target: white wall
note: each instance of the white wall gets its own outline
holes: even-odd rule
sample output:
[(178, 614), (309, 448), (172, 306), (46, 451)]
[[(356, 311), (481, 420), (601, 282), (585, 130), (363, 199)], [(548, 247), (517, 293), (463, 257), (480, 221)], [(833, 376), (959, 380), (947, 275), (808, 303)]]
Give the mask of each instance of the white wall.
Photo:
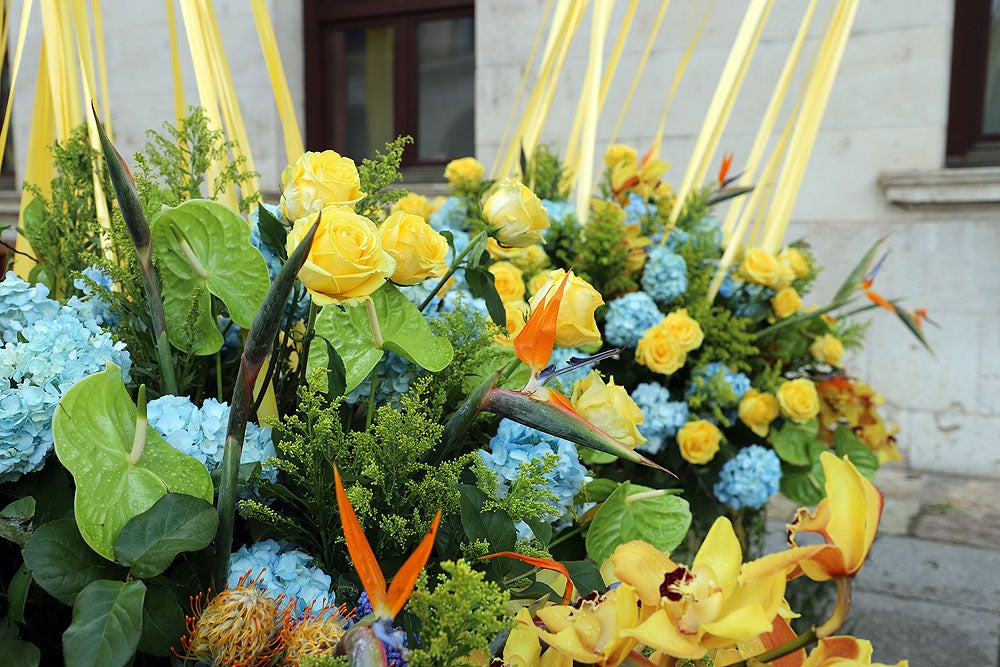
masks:
[[(908, 463), (915, 468), (1000, 477), (1000, 277), (1000, 205), (900, 207), (889, 202), (879, 183), (880, 174), (903, 170), (935, 171), (943, 167), (950, 69), (952, 0), (863, 0), (793, 216), (788, 238), (806, 237), (826, 269), (812, 296), (822, 304), (873, 241), (885, 235), (890, 255), (874, 287), (887, 297), (905, 296), (908, 307), (926, 307), (941, 329), (926, 328), (936, 356), (929, 356), (890, 313), (876, 313), (865, 351), (852, 359), (847, 369), (885, 393), (884, 416), (901, 424), (900, 446)], [(483, 0), (477, 4), (477, 144), (481, 157), (488, 165), (496, 151), (544, 5), (533, 0)], [(739, 0), (718, 0), (670, 113), (662, 157), (675, 165), (666, 178), (678, 183), (746, 3)], [(737, 166), (747, 152), (806, 3), (778, 0), (719, 150), (735, 150)], [(690, 13), (691, 3), (673, 3), (617, 140), (644, 150), (650, 145), (675, 68), (701, 15)], [(566, 140), (584, 70), (589, 27), (587, 16), (570, 54), (542, 140), (558, 147)], [(604, 149), (660, 3), (643, 1), (598, 129), (598, 153)], [(609, 37), (609, 50), (621, 21), (622, 1)], [(820, 2), (820, 21), (831, 2)]]

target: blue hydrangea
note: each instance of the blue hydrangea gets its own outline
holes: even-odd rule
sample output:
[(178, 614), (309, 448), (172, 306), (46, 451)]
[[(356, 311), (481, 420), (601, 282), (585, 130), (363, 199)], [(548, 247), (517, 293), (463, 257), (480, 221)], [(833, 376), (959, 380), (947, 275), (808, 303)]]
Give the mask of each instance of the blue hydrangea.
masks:
[(558, 201), (543, 199), (541, 202), (546, 211), (547, 216), (550, 222), (554, 224), (561, 222), (571, 215), (576, 215), (576, 209), (575, 204), (567, 201)]
[[(263, 255), (271, 283), (275, 280), (282, 267), (282, 261), (275, 251), (266, 245), (263, 241), (258, 227), (259, 211), (255, 210), (252, 215), (251, 244)], [(293, 319), (298, 320), (305, 320), (308, 314), (310, 299), (308, 292), (303, 289), (303, 294), (294, 306)], [(283, 216), (280, 206), (274, 205), (261, 204), (261, 207), (266, 208), (277, 220), (282, 220)], [(286, 307), (285, 314), (287, 315), (292, 308), (292, 304)]]
[[(435, 212), (430, 215), (428, 222), (436, 231), (450, 231), (454, 233), (458, 231), (464, 231), (467, 225), (468, 213), (465, 200), (459, 197), (449, 196)], [(456, 238), (456, 246), (458, 245)]]
[(695, 393), (703, 391), (709, 381), (721, 373), (726, 383), (735, 395), (735, 400), (727, 400), (723, 397), (710, 395), (709, 399), (719, 406), (724, 408), (736, 406), (750, 388), (751, 382), (747, 376), (740, 372), (732, 372), (720, 362), (713, 362), (696, 369), (692, 374), (691, 380), (685, 392), (685, 397), (689, 397)]
[(685, 260), (668, 247), (655, 245), (649, 251), (641, 282), (643, 289), (659, 304), (668, 305), (687, 290), (687, 266)]
[(779, 489), (782, 473), (780, 460), (773, 450), (754, 444), (740, 450), (736, 456), (726, 462), (721, 469), (719, 480), (714, 486), (713, 491), (718, 500), (737, 510), (745, 508), (752, 509), (761, 509)]
[[(732, 269), (726, 274), (721, 284), (718, 292), (719, 296), (725, 299), (731, 299), (743, 283), (733, 278)], [(718, 262), (716, 262), (716, 267), (718, 266)]]
[[(126, 382), (130, 381), (131, 361), (123, 343), (114, 341), (110, 333), (102, 329), (93, 317), (83, 317), (74, 308), (51, 302), (54, 306), (37, 300), (38, 291), (27, 290), (19, 286), (13, 290), (14, 300), (24, 303), (27, 316), (20, 320), (13, 339), (0, 348), (0, 457), (0, 482), (16, 480), (22, 474), (39, 470), (52, 447), (51, 420), (59, 400), (71, 386), (88, 375), (104, 370), (109, 362), (119, 366)], [(37, 317), (42, 312), (53, 313), (46, 317)], [(6, 306), (0, 299), (0, 309)]]
[[(397, 354), (388, 351), (383, 357), (377, 369), (378, 373), (378, 384), (376, 389), (375, 398), (376, 405), (390, 405), (394, 408), (399, 409), (402, 397), (408, 390), (411, 382), (418, 377), (420, 371), (419, 367)], [(349, 392), (346, 398), (347, 403), (367, 402), (371, 394), (371, 388), (372, 374), (370, 373), (359, 385)]]
[(728, 298), (731, 304), (731, 308), (736, 316), (756, 320), (769, 316), (771, 312), (770, 300), (776, 293), (773, 289), (760, 285), (738, 281), (735, 281), (735, 288)]
[(440, 312), (450, 312), (461, 307), (474, 311), (478, 313), (488, 320), (490, 319), (489, 311), (484, 298), (479, 297), (475, 297), (467, 290), (461, 287), (456, 286), (447, 291), (440, 302)]
[[(83, 298), (73, 296), (67, 304), (86, 318), (93, 318), (101, 325), (116, 330), (120, 322), (120, 314), (111, 310), (111, 304), (103, 297), (101, 292), (94, 289), (88, 281), (83, 278), (76, 278), (73, 283), (75, 288), (83, 293)], [(108, 291), (112, 290), (113, 284), (112, 277), (99, 267), (91, 266), (82, 271), (84, 276)]]
[(658, 383), (640, 383), (630, 394), (644, 415), (644, 420), (638, 427), (641, 434), (647, 438), (647, 442), (638, 446), (637, 449), (652, 454), (658, 453), (664, 446), (669, 438), (673, 438), (681, 426), (687, 422), (689, 417), (688, 404), (684, 401), (670, 401), (669, 389)]
[(497, 432), (490, 442), (490, 451), (479, 450), (478, 454), (483, 462), (497, 477), (499, 484), (498, 492), (502, 497), (509, 490), (509, 486), (519, 475), (522, 464), (553, 454), (559, 455), (559, 462), (555, 469), (545, 474), (546, 489), (552, 492), (556, 499), (552, 503), (552, 514), (554, 518), (563, 517), (573, 506), (573, 500), (585, 481), (586, 469), (580, 462), (576, 446), (570, 442), (507, 419), (502, 419)]
[(641, 196), (635, 193), (630, 193), (628, 202), (624, 208), (626, 216), (623, 224), (628, 224), (641, 225), (644, 219), (651, 219), (656, 215), (657, 211), (656, 205), (645, 201)]
[(230, 567), (227, 583), (231, 587), (238, 585), (240, 578), (250, 572), (250, 577), (263, 590), (275, 597), (284, 595), (286, 603), (294, 604), (293, 614), (298, 618), (303, 615), (307, 607), (318, 613), (326, 605), (332, 606), (335, 600), (335, 593), (331, 591), (332, 578), (319, 568), (311, 565), (313, 558), (290, 543), (268, 539), (248, 546), (243, 546), (230, 556)]
[(651, 296), (644, 291), (629, 293), (610, 302), (605, 318), (604, 338), (607, 343), (616, 347), (635, 347), (638, 339), (642, 337), (646, 330), (660, 323), (664, 316)]
[[(147, 418), (149, 423), (167, 442), (180, 451), (197, 459), (210, 471), (218, 467), (223, 459), (230, 409), (227, 403), (221, 403), (213, 398), (207, 398), (199, 409), (187, 396), (164, 395), (147, 403)], [(272, 439), (271, 429), (248, 422), (241, 457), (241, 464), (264, 462), (269, 458), (277, 455)], [(264, 465), (260, 476), (273, 482), (277, 480), (277, 469)], [(241, 495), (246, 496), (250, 490), (243, 489)]]
[(0, 343), (14, 343), (18, 341), (17, 333), (38, 320), (52, 319), (60, 312), (60, 303), (48, 298), (49, 292), (48, 288), (42, 284), (31, 285), (10, 271), (0, 283)]
[(693, 223), (693, 231), (706, 236), (713, 241), (715, 246), (720, 246), (722, 242), (722, 233), (720, 220), (710, 217), (703, 217)]
[[(690, 235), (684, 230), (675, 227), (671, 230), (666, 243), (662, 246), (674, 251), (688, 242)], [(649, 235), (653, 246), (660, 246), (663, 232), (659, 231)]]

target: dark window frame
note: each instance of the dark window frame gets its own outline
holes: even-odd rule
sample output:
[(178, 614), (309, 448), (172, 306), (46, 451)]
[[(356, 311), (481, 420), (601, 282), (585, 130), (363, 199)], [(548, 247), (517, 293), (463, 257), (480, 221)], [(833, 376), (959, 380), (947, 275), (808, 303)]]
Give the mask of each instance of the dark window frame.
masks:
[(984, 106), (991, 21), (990, 16), (991, 0), (956, 0), (954, 16), (946, 155), (946, 167), (1000, 166), (1000, 133), (987, 133), (983, 132)]
[[(417, 21), (474, 16), (475, 0), (304, 0), (304, 9), (306, 145), (308, 150), (337, 149), (346, 145), (346, 113), (335, 113), (331, 123), (329, 110), (345, 97), (346, 77), (343, 58), (329, 62), (323, 57), (326, 33), (347, 28), (393, 26), (393, 126), (396, 135), (410, 135), (418, 141), (418, 118), (416, 40)], [(433, 167), (435, 171), (448, 161), (418, 160), (416, 147), (411, 146), (403, 154), (403, 167)], [(335, 48), (343, 53), (342, 35), (333, 35)], [(334, 84), (328, 87), (325, 82), (332, 77)]]

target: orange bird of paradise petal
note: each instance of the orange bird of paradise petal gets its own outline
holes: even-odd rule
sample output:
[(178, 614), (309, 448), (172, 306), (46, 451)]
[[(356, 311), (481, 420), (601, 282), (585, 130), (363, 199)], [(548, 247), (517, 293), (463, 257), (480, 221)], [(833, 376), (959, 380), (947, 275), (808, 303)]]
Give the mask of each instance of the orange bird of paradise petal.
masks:
[(515, 337), (513, 346), (517, 357), (528, 366), (534, 379), (548, 365), (554, 345), (559, 310), (566, 285), (572, 274), (571, 269), (565, 275), (553, 294), (542, 301), (538, 308), (530, 314), (521, 332)]
[(347, 546), (355, 567), (371, 603), (375, 615), (380, 618), (395, 618), (411, 595), (420, 572), (426, 564), (432, 549), (441, 517), (441, 510), (437, 512), (426, 535), (415, 550), (397, 572), (387, 591), (385, 579), (343, 486), (338, 469), (334, 466), (337, 501)]
[(728, 153), (724, 153), (718, 175), (718, 182), (720, 186), (725, 185), (728, 173), (731, 167), (734, 156), (733, 151)]
[(551, 559), (534, 557), (515, 552), (504, 551), (485, 555), (480, 557), (480, 560), (484, 560), (499, 557), (506, 557), (516, 559), (537, 567), (554, 571), (565, 577), (566, 583), (562, 600), (563, 605), (568, 604), (572, 596), (573, 585), (568, 570), (564, 564)]

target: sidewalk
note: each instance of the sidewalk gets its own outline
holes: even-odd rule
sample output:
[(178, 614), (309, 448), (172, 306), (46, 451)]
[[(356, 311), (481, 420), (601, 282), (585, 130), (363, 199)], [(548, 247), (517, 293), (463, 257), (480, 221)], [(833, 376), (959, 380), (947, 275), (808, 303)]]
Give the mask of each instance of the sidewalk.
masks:
[[(912, 667), (937, 667), (944, 665), (996, 667), (1000, 662), (1000, 481), (912, 471), (890, 464), (878, 471), (875, 481), (887, 498), (879, 533), (867, 563), (855, 581), (852, 612), (848, 622), (853, 635), (871, 640), (874, 646), (874, 661), (891, 665), (906, 658)], [(768, 551), (780, 548), (785, 540), (784, 524), (794, 512), (795, 505), (784, 499), (778, 499), (769, 506)]]

